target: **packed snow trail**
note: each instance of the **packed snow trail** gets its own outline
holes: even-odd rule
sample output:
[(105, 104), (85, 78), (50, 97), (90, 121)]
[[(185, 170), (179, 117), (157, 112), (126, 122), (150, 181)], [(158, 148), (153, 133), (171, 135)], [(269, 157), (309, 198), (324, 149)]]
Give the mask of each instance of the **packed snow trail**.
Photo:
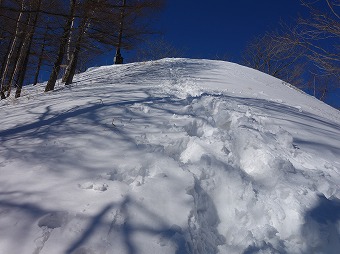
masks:
[(274, 78), (254, 70), (231, 63), (203, 60), (177, 59), (165, 59), (160, 61), (94, 68), (77, 76), (75, 84), (68, 87), (61, 86), (54, 92), (43, 94), (43, 85), (26, 91), (26, 96), (18, 100), (1, 101), (0, 152), (0, 253), (208, 253), (337, 253), (340, 248), (340, 112)]

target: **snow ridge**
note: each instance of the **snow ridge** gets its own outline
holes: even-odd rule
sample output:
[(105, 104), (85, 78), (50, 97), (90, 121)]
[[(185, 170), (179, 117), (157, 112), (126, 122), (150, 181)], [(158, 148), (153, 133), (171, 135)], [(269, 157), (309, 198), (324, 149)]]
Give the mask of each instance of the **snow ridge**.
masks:
[[(229, 63), (201, 60), (179, 59), (165, 59), (160, 61), (94, 68), (77, 76), (75, 85), (50, 93), (14, 103), (2, 103), (1, 117), (5, 120), (0, 127), (0, 173), (0, 229), (0, 249), (0, 253), (245, 253), (336, 253), (340, 247), (340, 139), (340, 113), (286, 86), (279, 80), (250, 69)], [(15, 243), (21, 239), (21, 246)]]

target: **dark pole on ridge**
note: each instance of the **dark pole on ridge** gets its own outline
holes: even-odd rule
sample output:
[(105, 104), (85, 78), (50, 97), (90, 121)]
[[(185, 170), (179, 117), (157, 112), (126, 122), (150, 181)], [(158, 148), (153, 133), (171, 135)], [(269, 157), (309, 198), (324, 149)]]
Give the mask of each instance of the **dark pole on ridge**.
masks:
[(118, 42), (116, 50), (116, 53), (114, 59), (114, 64), (123, 64), (123, 57), (121, 55), (121, 46), (122, 40), (123, 28), (124, 16), (125, 14), (126, 0), (123, 0), (123, 3), (121, 11), (120, 28), (118, 36)]

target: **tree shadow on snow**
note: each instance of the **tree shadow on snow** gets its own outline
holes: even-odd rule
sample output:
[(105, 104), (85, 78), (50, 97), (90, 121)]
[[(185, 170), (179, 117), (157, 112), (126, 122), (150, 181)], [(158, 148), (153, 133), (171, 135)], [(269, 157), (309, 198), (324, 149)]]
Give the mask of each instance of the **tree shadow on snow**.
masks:
[[(68, 254), (76, 252), (86, 245), (91, 244), (91, 238), (104, 227), (108, 229), (108, 232), (121, 237), (128, 254), (138, 253), (136, 245), (133, 240), (134, 234), (139, 233), (158, 236), (160, 245), (174, 245), (177, 249), (176, 254), (195, 253), (191, 237), (194, 232), (189, 228), (182, 228), (176, 225), (168, 225), (165, 220), (140, 203), (127, 197), (120, 203), (110, 203), (100, 210), (95, 216), (87, 217), (88, 225), (78, 238), (69, 246), (66, 252)], [(19, 137), (32, 137), (43, 143), (50, 138), (58, 137), (59, 133), (76, 135), (88, 131), (80, 126), (82, 121), (89, 121), (102, 129), (111, 128), (117, 135), (136, 146), (136, 141), (127, 134), (122, 127), (113, 128), (111, 124), (101, 122), (100, 110), (111, 107), (122, 108), (130, 106), (136, 103), (147, 103), (150, 108), (162, 111), (165, 115), (180, 114), (178, 109), (172, 110), (162, 106), (166, 104), (182, 108), (190, 103), (190, 98), (185, 99), (165, 97), (153, 97), (146, 88), (137, 91), (143, 93), (144, 98), (130, 100), (122, 98), (117, 102), (107, 104), (98, 102), (74, 107), (57, 115), (52, 115), (49, 105), (36, 121), (0, 131), (0, 140), (3, 146), (7, 146), (6, 154), (8, 158), (20, 156), (23, 149), (20, 143), (16, 144), (18, 148), (6, 142)], [(323, 251), (327, 253), (337, 253), (340, 248), (340, 234), (338, 230), (340, 217), (340, 201), (336, 199), (328, 199), (323, 196), (319, 196), (319, 201), (317, 205), (306, 213), (302, 231), (308, 245), (308, 253)], [(324, 134), (333, 130), (332, 135), (336, 136), (340, 128), (338, 124), (329, 122), (311, 114), (302, 113), (297, 108), (286, 106), (282, 104), (266, 100), (247, 98), (237, 98), (224, 95), (203, 94), (198, 97), (192, 97), (198, 99), (205, 96), (217, 96), (226, 101), (231, 101), (260, 110), (266, 109), (266, 114), (270, 111), (275, 113), (271, 117), (279, 117), (288, 114), (294, 118), (300, 127), (303, 123), (298, 119), (307, 118), (320, 126), (324, 125), (329, 128), (318, 129), (314, 126), (308, 126), (318, 133)], [(197, 201), (197, 220), (202, 231), (196, 230), (199, 241), (210, 240), (203, 237), (206, 232), (202, 229), (208, 229), (218, 237), (218, 232), (216, 228), (219, 221), (214, 203), (206, 192), (200, 186), (198, 181), (191, 193)], [(8, 200), (0, 202), (0, 207), (17, 208), (28, 214), (35, 219), (49, 213), (54, 213), (54, 211), (46, 211), (32, 204), (16, 204)], [(134, 112), (130, 110), (129, 112), (115, 113), (110, 117), (126, 120), (130, 118), (138, 119), (140, 126), (148, 124), (156, 126), (162, 126), (164, 122), (155, 120), (143, 113)], [(135, 223), (131, 210), (137, 211), (153, 221), (158, 221), (158, 227), (152, 227), (145, 224)], [(273, 246), (264, 242), (262, 246), (249, 246), (243, 254), (250, 254), (262, 251), (274, 251)], [(204, 224), (208, 221), (207, 214), (198, 209), (202, 202), (209, 205), (209, 210), (214, 216), (213, 226)], [(108, 214), (113, 211), (117, 212), (125, 219), (122, 224), (107, 220)], [(126, 82), (132, 82), (145, 74), (137, 72), (129, 77), (124, 77)], [(66, 154), (63, 158), (65, 165), (71, 166), (75, 158)], [(33, 160), (46, 158), (44, 154), (36, 154), (32, 153), (28, 158)], [(75, 124), (68, 121), (76, 117), (80, 117), (80, 121)], [(57, 161), (51, 161), (51, 166), (61, 162)], [(52, 158), (53, 150), (46, 157)], [(103, 91), (98, 91), (98, 95), (102, 95)], [(154, 66), (156, 74), (158, 66)], [(106, 82), (106, 80), (98, 80), (98, 82)], [(127, 93), (124, 89), (120, 93)], [(104, 135), (99, 131), (97, 135)], [(228, 110), (237, 110), (236, 107)], [(335, 149), (328, 146), (331, 151)], [(182, 114), (188, 115), (189, 111)], [(174, 77), (174, 81), (180, 77)], [(293, 119), (282, 119), (288, 121)], [(219, 250), (212, 248), (215, 252)], [(154, 78), (158, 78), (155, 73)], [(326, 149), (328, 144), (324, 144)]]
[[(77, 240), (72, 243), (65, 253), (65, 254), (78, 253), (83, 253), (82, 250), (91, 249), (91, 244), (99, 244), (90, 239), (95, 236), (98, 231), (105, 230), (107, 235), (107, 242), (114, 240), (120, 239), (124, 246), (124, 253), (131, 254), (138, 254), (138, 247), (133, 240), (133, 236), (138, 233), (153, 235), (158, 238), (158, 242), (161, 246), (168, 245), (174, 245), (177, 249), (176, 253), (179, 254), (192, 253), (188, 251), (189, 246), (186, 238), (187, 232), (175, 224), (171, 226), (166, 223), (164, 219), (147, 208), (127, 196), (119, 203), (111, 203), (104, 207), (103, 209), (90, 219), (90, 223)], [(133, 218), (133, 213), (131, 213), (131, 209), (133, 209), (147, 218), (147, 219), (158, 222), (158, 227), (148, 225)], [(115, 211), (115, 216), (111, 221), (107, 220), (107, 216), (111, 211)], [(110, 252), (116, 247), (110, 244), (106, 247), (108, 252)], [(122, 220), (117, 220), (118, 215)]]
[[(72, 220), (77, 220), (77, 226), (86, 225), (83, 230), (79, 231), (79, 235), (69, 246), (64, 253), (66, 254), (85, 253), (95, 253), (96, 247), (92, 246), (100, 246), (109, 253), (114, 253), (115, 247), (110, 241), (117, 241), (118, 238), (126, 254), (137, 254), (139, 251), (134, 239), (134, 234), (142, 234), (154, 237), (160, 246), (171, 246), (176, 249), (176, 254), (195, 253), (190, 251), (191, 245), (188, 229), (179, 227), (178, 225), (170, 225), (166, 223), (164, 218), (127, 196), (120, 202), (113, 202), (109, 203), (93, 216), (84, 215), (84, 216), (75, 215), (66, 211), (57, 211), (45, 209), (37, 204), (28, 202), (23, 203), (6, 199), (0, 200), (0, 211), (3, 218), (7, 218), (13, 220), (13, 224), (17, 220), (21, 222), (17, 225), (16, 237), (11, 244), (16, 247), (17, 250), (24, 246), (15, 246), (18, 239), (23, 242), (32, 241), (36, 240), (28, 238), (33, 229), (37, 227), (41, 228), (42, 233), (49, 229), (48, 236), (44, 239), (44, 243), (33, 253), (40, 253), (51, 234), (53, 229), (58, 228), (72, 230)], [(148, 221), (154, 221), (153, 226), (148, 226), (147, 222), (139, 221), (133, 216), (136, 212), (140, 214)], [(116, 213), (113, 219), (109, 219), (112, 212)], [(28, 251), (27, 249), (17, 253), (23, 253)], [(119, 215), (122, 220), (117, 220), (117, 215)], [(55, 234), (61, 234), (58, 230)], [(100, 241), (97, 236), (100, 235)]]
[(262, 244), (257, 246), (253, 245), (249, 246), (242, 254), (249, 254), (266, 253), (274, 253), (287, 254), (287, 252), (286, 251), (282, 249), (278, 250), (277, 249), (273, 247), (273, 245), (264, 241), (263, 240)]
[[(55, 172), (62, 173), (59, 169), (66, 164), (68, 169), (81, 164), (83, 170), (94, 171), (90, 168), (79, 160), (74, 159), (74, 152), (78, 151), (73, 148), (71, 152), (70, 144), (58, 141), (64, 137), (88, 135), (88, 126), (93, 126), (99, 131), (91, 133), (97, 137), (108, 139), (107, 133), (112, 133), (119, 134), (111, 138), (113, 144), (117, 138), (123, 139), (131, 144), (135, 145), (135, 141), (126, 134), (122, 128), (117, 128), (112, 121), (118, 118), (124, 119), (124, 109), (136, 103), (154, 103), (165, 98), (152, 97), (145, 95), (145, 98), (136, 98), (136, 100), (122, 100), (112, 103), (105, 103), (98, 101), (79, 106), (75, 106), (63, 112), (52, 112), (50, 106), (46, 106), (44, 112), (34, 121), (12, 127), (4, 130), (0, 130), (0, 141), (3, 145), (0, 149), (1, 155), (7, 162), (15, 158), (20, 158), (27, 162), (34, 164), (39, 164), (43, 163)], [(110, 108), (115, 108), (119, 111), (123, 111), (120, 116), (113, 112), (112, 116), (101, 117), (103, 110), (106, 114)], [(129, 114), (131, 118), (142, 119), (138, 114), (130, 111)], [(149, 118), (144, 116), (143, 121), (148, 122)], [(90, 141), (95, 143), (95, 138)], [(106, 118), (110, 119), (107, 122)]]
[[(33, 193), (17, 191), (12, 191), (14, 192), (0, 193), (0, 211), (1, 219), (9, 222), (4, 225), (12, 225), (12, 227), (9, 231), (11, 236), (6, 238), (8, 246), (11, 246), (11, 253), (27, 253), (27, 249), (24, 249), (26, 244), (18, 244), (18, 242), (23, 243), (30, 241), (34, 241), (38, 239), (29, 239), (35, 227), (40, 227), (42, 231), (46, 228), (54, 229), (61, 226), (64, 220), (67, 216), (67, 212), (51, 210), (45, 208), (36, 203), (16, 201), (19, 195), (22, 198), (33, 195)], [(6, 228), (0, 228), (4, 231), (9, 230)], [(36, 249), (33, 253), (38, 253)]]
[(307, 249), (305, 253), (320, 253), (335, 254), (339, 253), (340, 247), (340, 200), (336, 198), (327, 198), (323, 195), (321, 193), (318, 197), (318, 202), (313, 208), (306, 212), (305, 217), (305, 223), (302, 228), (302, 234), (304, 237), (307, 245)]

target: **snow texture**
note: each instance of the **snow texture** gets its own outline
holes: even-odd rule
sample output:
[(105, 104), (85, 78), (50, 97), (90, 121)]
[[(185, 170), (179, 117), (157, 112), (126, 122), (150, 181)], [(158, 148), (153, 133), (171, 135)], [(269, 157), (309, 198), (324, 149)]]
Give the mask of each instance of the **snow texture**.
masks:
[(0, 253), (68, 254), (117, 253), (127, 254), (174, 253), (241, 253), (245, 254), (266, 253), (340, 253), (340, 112), (277, 79), (254, 70), (231, 63), (205, 60), (175, 59), (164, 59), (158, 61), (93, 68), (77, 76), (74, 84), (65, 87), (60, 84), (54, 92), (43, 93), (43, 84), (25, 89), (23, 98), (1, 100), (0, 151)]

